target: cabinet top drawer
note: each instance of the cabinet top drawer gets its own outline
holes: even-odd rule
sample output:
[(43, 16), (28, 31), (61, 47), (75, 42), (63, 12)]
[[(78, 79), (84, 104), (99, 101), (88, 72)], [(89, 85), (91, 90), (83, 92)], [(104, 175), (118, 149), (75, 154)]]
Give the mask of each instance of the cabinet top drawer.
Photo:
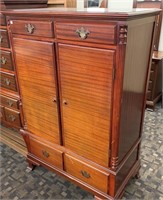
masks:
[(22, 20), (10, 20), (10, 24), (11, 32), (15, 34), (31, 35), (36, 36), (48, 37), (52, 37), (54, 36), (54, 32), (52, 26), (53, 28), (53, 22), (49, 21), (42, 21), (44, 22), (38, 21)]
[(75, 23), (57, 22), (56, 25), (56, 36), (58, 39), (62, 39), (78, 41), (82, 41), (98, 43), (107, 44), (116, 44), (116, 27), (117, 27), (116, 23), (101, 24), (89, 23)]

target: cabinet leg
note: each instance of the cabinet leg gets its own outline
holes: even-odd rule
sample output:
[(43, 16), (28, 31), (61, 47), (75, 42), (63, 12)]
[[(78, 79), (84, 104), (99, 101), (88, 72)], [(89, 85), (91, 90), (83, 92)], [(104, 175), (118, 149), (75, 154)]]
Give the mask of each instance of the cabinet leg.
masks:
[(135, 175), (134, 177), (137, 179), (140, 179), (140, 175), (139, 170)]
[(35, 165), (29, 161), (28, 162), (28, 166), (26, 170), (28, 172), (32, 172), (30, 171), (35, 170), (33, 169), (37, 166)]

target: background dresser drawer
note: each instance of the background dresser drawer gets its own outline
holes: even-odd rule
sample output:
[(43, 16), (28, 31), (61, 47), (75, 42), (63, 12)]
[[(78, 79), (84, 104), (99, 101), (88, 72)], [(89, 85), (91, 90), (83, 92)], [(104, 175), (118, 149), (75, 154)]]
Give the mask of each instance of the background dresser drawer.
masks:
[(149, 89), (147, 92), (147, 100), (151, 100), (152, 93)]
[(0, 104), (0, 120), (5, 120), (5, 119), (4, 106), (1, 106)]
[(0, 15), (0, 24), (1, 26), (5, 26), (6, 24), (5, 17), (1, 12)]
[(65, 168), (66, 172), (67, 172), (85, 182), (100, 190), (104, 192), (107, 192), (108, 190), (108, 177), (109, 175), (105, 173), (100, 171), (89, 165), (84, 163), (85, 162), (80, 161), (73, 157), (70, 157), (72, 156), (66, 154), (65, 157), (64, 164), (65, 162)]
[(9, 48), (10, 47), (9, 42), (7, 30), (2, 30), (1, 28), (0, 33), (0, 46), (2, 47)]
[(1, 100), (1, 104), (5, 106), (17, 109), (19, 109), (18, 100), (14, 99), (1, 95), (0, 96)]
[(1, 68), (3, 68), (9, 70), (13, 70), (12, 58), (11, 57), (11, 52), (5, 51), (0, 51), (0, 60)]
[(21, 127), (20, 113), (18, 112), (5, 107), (5, 113), (6, 121), (10, 123), (11, 124), (13, 125), (11, 126), (17, 127)]
[(150, 78), (151, 82), (153, 79), (154, 81), (155, 71), (150, 71)]
[(39, 142), (32, 138), (30, 138), (30, 145), (31, 153), (38, 157), (44, 161), (52, 165), (61, 169), (63, 169), (63, 165), (62, 152), (49, 147)]
[(15, 76), (15, 75), (2, 72), (1, 72), (0, 76), (1, 74), (1, 86), (5, 88), (13, 91), (17, 91), (16, 83)]
[(10, 24), (11, 32), (17, 34), (33, 35), (35, 36), (52, 37), (54, 36), (53, 32), (53, 22), (49, 21), (42, 22), (38, 21), (31, 21), (17, 20), (13, 20), (9, 22), (11, 23)]
[(153, 81), (149, 81), (148, 85), (148, 89), (151, 90), (152, 90), (154, 82), (153, 84)]
[(82, 41), (98, 43), (109, 44), (115, 44), (116, 42), (116, 25), (115, 23), (111, 24), (100, 24), (74, 23), (63, 23), (60, 22), (56, 23), (56, 37), (60, 39), (64, 39), (76, 41)]

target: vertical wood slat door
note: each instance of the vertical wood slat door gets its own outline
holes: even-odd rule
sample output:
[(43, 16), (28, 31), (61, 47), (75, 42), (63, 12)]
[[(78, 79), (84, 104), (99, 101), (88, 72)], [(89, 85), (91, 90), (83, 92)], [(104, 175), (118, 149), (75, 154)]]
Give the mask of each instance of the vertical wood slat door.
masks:
[(62, 114), (63, 134), (64, 145), (72, 151), (101, 165), (108, 166), (109, 162), (109, 150), (111, 122), (112, 86), (113, 88), (113, 71), (115, 50), (107, 50), (92, 48), (87, 48), (83, 47), (59, 44), (59, 68), (61, 87)]
[(56, 102), (53, 101), (56, 96), (55, 64), (54, 61), (54, 48), (53, 43), (29, 40), (25, 39), (14, 38), (13, 43), (15, 55), (16, 66), (18, 73), (18, 78), (20, 87), (20, 91), (22, 99), (24, 115), (27, 123), (27, 130), (36, 135), (42, 138), (59, 144), (60, 142), (57, 106)]

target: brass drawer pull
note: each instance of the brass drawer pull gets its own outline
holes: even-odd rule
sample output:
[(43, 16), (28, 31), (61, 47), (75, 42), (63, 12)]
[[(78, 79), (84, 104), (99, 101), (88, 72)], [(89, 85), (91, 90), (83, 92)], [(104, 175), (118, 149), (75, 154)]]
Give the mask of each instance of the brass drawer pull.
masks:
[(2, 65), (5, 65), (7, 63), (7, 59), (5, 57), (1, 57), (0, 61)]
[(4, 42), (3, 41), (3, 38), (1, 34), (0, 36), (0, 43)]
[(76, 30), (76, 32), (81, 39), (83, 40), (87, 38), (90, 33), (90, 31), (89, 30), (85, 30), (84, 27), (80, 27), (82, 28)]
[(53, 102), (57, 103), (55, 102), (57, 102), (57, 98), (55, 96), (53, 99)]
[(90, 178), (91, 177), (90, 174), (85, 171), (81, 170), (80, 172), (82, 175), (83, 176), (86, 178)]
[(7, 100), (7, 104), (11, 107), (13, 106), (13, 102), (11, 100)]
[(50, 156), (48, 152), (43, 150), (42, 149), (42, 154), (47, 158)]
[(3, 79), (5, 80), (3, 80), (6, 85), (9, 86), (11, 82), (10, 79), (6, 78)]
[(32, 34), (34, 31), (35, 28), (32, 24), (28, 23), (30, 24), (26, 24), (25, 27), (28, 33)]
[(9, 116), (10, 121), (14, 122), (16, 119), (17, 118), (13, 115), (9, 115), (8, 118)]
[(63, 104), (66, 105), (69, 103), (65, 100), (63, 100)]

